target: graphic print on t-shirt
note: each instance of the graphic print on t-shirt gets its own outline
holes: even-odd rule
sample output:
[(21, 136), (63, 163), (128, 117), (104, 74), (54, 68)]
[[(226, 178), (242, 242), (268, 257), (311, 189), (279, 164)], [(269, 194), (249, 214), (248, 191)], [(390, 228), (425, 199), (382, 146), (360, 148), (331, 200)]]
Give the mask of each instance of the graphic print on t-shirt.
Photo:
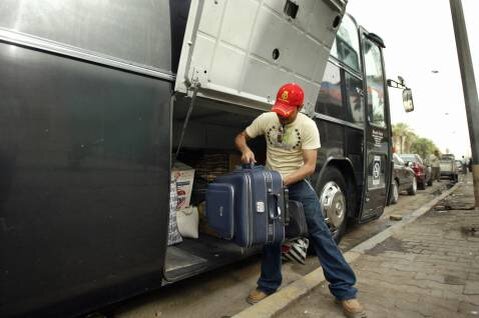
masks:
[(272, 146), (288, 150), (295, 150), (301, 148), (301, 134), (297, 128), (288, 128), (284, 126), (278, 125), (271, 125), (266, 131), (266, 138), (268, 143)]

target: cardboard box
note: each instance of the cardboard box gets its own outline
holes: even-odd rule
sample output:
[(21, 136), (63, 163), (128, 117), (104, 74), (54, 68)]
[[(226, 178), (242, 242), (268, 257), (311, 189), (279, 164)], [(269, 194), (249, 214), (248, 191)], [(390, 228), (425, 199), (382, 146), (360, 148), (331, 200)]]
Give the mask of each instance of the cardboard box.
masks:
[(191, 167), (184, 164), (180, 162), (176, 162), (172, 170), (172, 177), (176, 183), (177, 192), (178, 196), (177, 209), (185, 208), (189, 206), (190, 204), (191, 195), (193, 186), (195, 170)]

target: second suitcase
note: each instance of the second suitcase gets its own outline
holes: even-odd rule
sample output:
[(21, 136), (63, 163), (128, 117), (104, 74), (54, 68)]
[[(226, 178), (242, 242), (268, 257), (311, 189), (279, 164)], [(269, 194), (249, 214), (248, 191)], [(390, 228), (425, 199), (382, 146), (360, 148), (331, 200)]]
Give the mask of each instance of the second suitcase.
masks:
[(303, 206), (301, 202), (290, 200), (287, 207), (289, 216), (289, 222), (286, 226), (285, 231), (285, 236), (288, 238), (295, 238), (307, 236), (308, 232), (306, 218), (304, 212)]

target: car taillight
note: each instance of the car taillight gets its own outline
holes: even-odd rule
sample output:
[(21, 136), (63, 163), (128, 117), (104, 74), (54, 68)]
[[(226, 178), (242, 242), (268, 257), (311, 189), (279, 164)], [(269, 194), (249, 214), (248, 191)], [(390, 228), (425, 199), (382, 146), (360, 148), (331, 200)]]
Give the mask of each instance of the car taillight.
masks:
[(415, 162), (413, 162), (411, 166), (412, 170), (416, 173), (414, 174), (420, 174), (420, 166)]

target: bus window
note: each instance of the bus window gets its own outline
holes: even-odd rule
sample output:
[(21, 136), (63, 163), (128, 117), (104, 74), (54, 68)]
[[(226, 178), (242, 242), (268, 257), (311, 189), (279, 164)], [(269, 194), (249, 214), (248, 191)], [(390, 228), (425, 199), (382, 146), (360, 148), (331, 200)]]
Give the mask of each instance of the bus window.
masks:
[(345, 77), (346, 88), (347, 100), (347, 104), (349, 109), (348, 120), (354, 123), (360, 124), (364, 123), (364, 104), (363, 99), (361, 95), (362, 85), (362, 81), (346, 72)]
[(364, 39), (365, 63), (366, 79), (367, 83), (368, 105), (368, 120), (373, 124), (378, 126), (385, 127), (385, 116), (384, 93), (384, 78), (382, 66), (381, 53), (379, 47), (366, 38)]
[(343, 101), (341, 86), (340, 68), (332, 63), (328, 63), (326, 67), (316, 105), (316, 112), (327, 115), (332, 116), (336, 118), (343, 119), (343, 114), (342, 99)]
[(356, 24), (348, 15), (344, 16), (331, 51), (331, 54), (350, 67), (357, 71), (360, 71), (359, 52), (359, 39)]

